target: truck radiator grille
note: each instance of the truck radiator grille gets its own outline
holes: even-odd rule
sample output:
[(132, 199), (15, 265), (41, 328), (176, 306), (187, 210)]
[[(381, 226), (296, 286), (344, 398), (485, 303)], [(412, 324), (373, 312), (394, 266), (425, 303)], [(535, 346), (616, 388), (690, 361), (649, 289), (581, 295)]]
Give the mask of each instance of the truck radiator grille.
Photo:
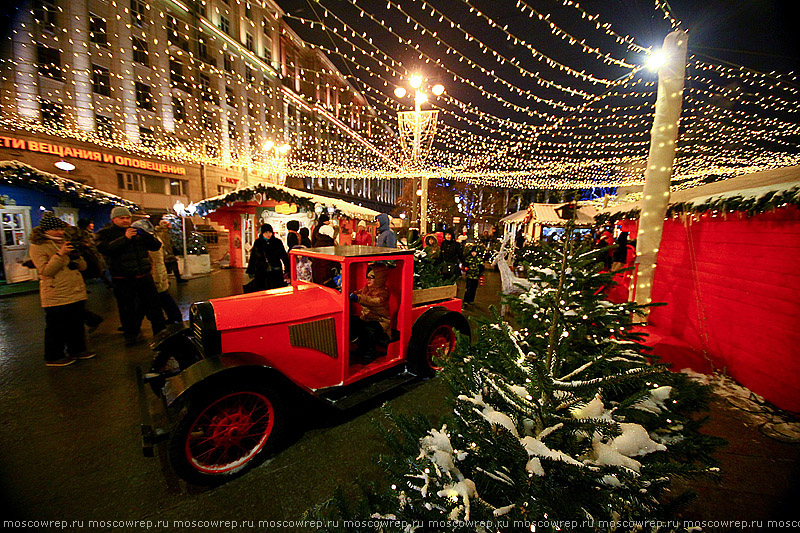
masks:
[(326, 318), (320, 320), (299, 324), (289, 326), (289, 336), (291, 346), (298, 347), (305, 347), (317, 350), (333, 358), (338, 356), (336, 335), (334, 318)]

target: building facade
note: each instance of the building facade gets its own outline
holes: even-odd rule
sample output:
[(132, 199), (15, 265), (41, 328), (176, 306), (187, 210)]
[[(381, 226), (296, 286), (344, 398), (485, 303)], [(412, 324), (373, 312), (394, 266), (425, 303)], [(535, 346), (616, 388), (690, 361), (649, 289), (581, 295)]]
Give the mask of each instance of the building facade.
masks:
[[(323, 53), (306, 45), (285, 22), (280, 6), (273, 1), (205, 0), (110, 1), (102, 0), (34, 0), (18, 10), (11, 40), (4, 41), (0, 125), (0, 160), (17, 160), (137, 202), (150, 213), (168, 212), (176, 202), (186, 204), (258, 183), (279, 183), (387, 211), (392, 209), (403, 186), (399, 181), (310, 176), (292, 170), (338, 160), (342, 154), (368, 143), (375, 146), (387, 133), (375, 127), (375, 115), (362, 96), (352, 88)], [(68, 171), (53, 166), (63, 160), (75, 167)]]

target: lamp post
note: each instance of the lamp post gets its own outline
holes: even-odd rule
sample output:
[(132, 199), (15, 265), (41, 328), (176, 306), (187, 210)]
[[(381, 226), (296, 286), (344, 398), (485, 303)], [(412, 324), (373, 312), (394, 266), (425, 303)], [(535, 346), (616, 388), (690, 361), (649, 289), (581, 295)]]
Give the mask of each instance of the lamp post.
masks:
[[(435, 135), (438, 111), (421, 111), (421, 105), (428, 100), (428, 96), (422, 88), (424, 79), (418, 75), (412, 75), (408, 81), (413, 93), (415, 107), (413, 112), (399, 112), (398, 116), (402, 148), (408, 153), (416, 169), (423, 158), (423, 152), (429, 149)], [(427, 212), (428, 180), (424, 175), (420, 176), (420, 186), (417, 190), (417, 175), (414, 179), (414, 190), (415, 196), (419, 190), (420, 201), (419, 224), (420, 235), (424, 235), (427, 231)], [(431, 87), (432, 95), (439, 96), (444, 93), (444, 85), (436, 84)], [(394, 92), (395, 96), (402, 98), (408, 93), (404, 87), (397, 87)], [(416, 220), (416, 197), (414, 200), (413, 216)], [(407, 136), (411, 138), (411, 146), (408, 147)]]

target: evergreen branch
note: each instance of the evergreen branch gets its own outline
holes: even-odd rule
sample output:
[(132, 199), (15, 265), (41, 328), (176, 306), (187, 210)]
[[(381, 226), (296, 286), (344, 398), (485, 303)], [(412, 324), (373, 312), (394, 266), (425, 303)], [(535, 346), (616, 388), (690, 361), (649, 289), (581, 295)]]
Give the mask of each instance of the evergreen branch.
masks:
[(664, 373), (664, 369), (654, 367), (652, 368), (636, 368), (630, 369), (624, 372), (609, 376), (600, 377), (578, 382), (553, 380), (552, 383), (554, 389), (559, 390), (572, 391), (588, 389), (598, 386), (621, 383), (628, 380), (645, 376)]

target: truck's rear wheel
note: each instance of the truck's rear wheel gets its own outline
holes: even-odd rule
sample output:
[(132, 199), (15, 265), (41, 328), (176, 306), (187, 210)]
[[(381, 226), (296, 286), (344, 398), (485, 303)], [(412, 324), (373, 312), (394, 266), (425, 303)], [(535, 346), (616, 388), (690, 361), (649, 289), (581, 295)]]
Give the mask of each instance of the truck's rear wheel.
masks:
[(446, 359), (453, 352), (456, 342), (456, 336), (454, 326), (446, 321), (442, 321), (442, 323), (438, 324), (431, 333), (426, 346), (426, 361), (427, 365), (434, 373), (442, 368), (436, 363), (436, 359)]
[(437, 360), (446, 360), (454, 351), (456, 343), (456, 331), (466, 335), (470, 335), (469, 325), (464, 317), (458, 313), (449, 311), (445, 309), (433, 309), (418, 319), (414, 325), (408, 353), (410, 369), (416, 374), (424, 376), (432, 376), (441, 368)]
[(255, 386), (241, 385), (198, 395), (190, 400), (189, 408), (173, 429), (169, 444), (169, 460), (178, 476), (189, 482), (197, 484), (213, 484), (236, 476), (259, 463), (266, 455), (266, 451), (274, 444), (280, 435), (283, 421), (283, 410), (279, 398), (274, 392)]

